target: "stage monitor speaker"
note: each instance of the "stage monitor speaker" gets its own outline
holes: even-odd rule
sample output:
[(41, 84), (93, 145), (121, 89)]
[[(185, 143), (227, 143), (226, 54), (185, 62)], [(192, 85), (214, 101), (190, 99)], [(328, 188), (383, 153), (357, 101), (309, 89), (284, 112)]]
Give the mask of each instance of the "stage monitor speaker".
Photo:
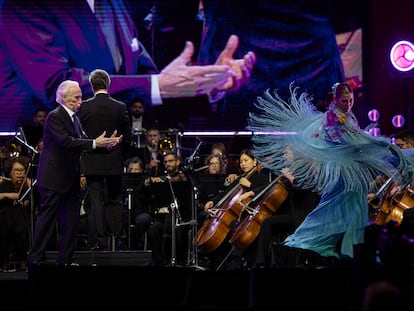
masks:
[[(79, 251), (75, 253), (74, 258), (77, 263), (82, 266), (146, 266), (150, 265), (151, 259), (151, 251)], [(46, 262), (54, 264), (57, 255), (57, 251), (47, 251), (46, 254)]]

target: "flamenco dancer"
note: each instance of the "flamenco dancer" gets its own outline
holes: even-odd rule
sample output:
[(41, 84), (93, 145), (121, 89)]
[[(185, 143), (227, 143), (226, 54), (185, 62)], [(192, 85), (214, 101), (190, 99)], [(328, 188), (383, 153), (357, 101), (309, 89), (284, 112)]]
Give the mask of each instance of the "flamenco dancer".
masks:
[[(304, 189), (310, 189), (321, 194), (321, 200), (314, 210), (310, 212), (301, 224), (284, 241), (284, 250), (280, 255), (278, 262), (285, 266), (295, 266), (307, 264), (327, 265), (352, 261), (355, 256), (355, 247), (363, 244), (365, 240), (365, 229), (369, 225), (367, 193), (379, 188), (379, 184), (375, 181), (378, 176), (392, 176), (396, 184), (406, 183), (412, 174), (409, 164), (409, 159), (403, 155), (397, 146), (393, 145), (389, 139), (382, 137), (375, 137), (361, 129), (353, 112), (354, 96), (351, 86), (346, 83), (336, 83), (332, 88), (332, 99), (326, 112), (318, 111), (312, 103), (312, 96), (307, 93), (298, 94), (298, 87), (290, 86), (290, 97), (288, 101), (284, 100), (275, 92), (266, 91), (263, 96), (258, 98), (255, 104), (259, 112), (250, 114), (248, 128), (255, 133), (252, 139), (255, 153), (263, 165), (276, 173), (288, 169), (295, 177), (295, 184)], [(286, 160), (286, 149), (291, 153), (290, 160)]]

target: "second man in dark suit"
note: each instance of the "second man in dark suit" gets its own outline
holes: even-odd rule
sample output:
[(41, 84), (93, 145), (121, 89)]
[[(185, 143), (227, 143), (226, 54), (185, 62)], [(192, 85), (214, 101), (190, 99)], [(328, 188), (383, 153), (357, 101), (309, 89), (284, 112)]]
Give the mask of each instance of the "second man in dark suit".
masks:
[(115, 148), (83, 153), (81, 161), (82, 175), (86, 178), (87, 190), (89, 194), (92, 216), (96, 223), (88, 225), (96, 225), (96, 237), (95, 241), (89, 241), (93, 250), (104, 250), (108, 249), (108, 237), (110, 236), (119, 241), (122, 228), (122, 184), (123, 164), (126, 157), (126, 152), (131, 140), (131, 126), (129, 117), (127, 107), (124, 103), (116, 100), (109, 95), (108, 91), (111, 81), (109, 75), (106, 71), (99, 69), (92, 71), (89, 78), (90, 84), (94, 93), (93, 97), (84, 101), (78, 113), (80, 119), (87, 135), (91, 137), (96, 137), (95, 133), (102, 133), (105, 129), (109, 134), (116, 130), (119, 135), (123, 135), (123, 140), (121, 144)]

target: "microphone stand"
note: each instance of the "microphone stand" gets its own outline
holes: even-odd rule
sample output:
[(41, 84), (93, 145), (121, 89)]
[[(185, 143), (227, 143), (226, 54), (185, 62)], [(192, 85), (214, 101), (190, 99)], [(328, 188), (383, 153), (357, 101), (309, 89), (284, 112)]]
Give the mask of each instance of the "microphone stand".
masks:
[(134, 190), (132, 188), (128, 188), (127, 190), (128, 198), (128, 250), (131, 250), (131, 212), (133, 204), (132, 199), (133, 201), (133, 194)]
[(39, 152), (25, 141), (20, 138), (21, 137), (15, 136), (16, 139), (27, 148), (35, 154), (38, 154)]
[(181, 218), (178, 207), (178, 203), (172, 184), (171, 178), (167, 178), (172, 196), (173, 197), (173, 201), (170, 205), (171, 209), (171, 238), (172, 242), (171, 249), (171, 266), (174, 267), (176, 266), (176, 229), (179, 225), (179, 222), (181, 222)]
[[(178, 201), (173, 188), (171, 178), (167, 178), (172, 196), (173, 197), (173, 201), (170, 206), (171, 208), (171, 244), (172, 242), (171, 249), (171, 260), (170, 262), (172, 267), (178, 266), (177, 265), (176, 242), (176, 229), (181, 226), (189, 225), (197, 227), (197, 220), (193, 219), (189, 221), (183, 222), (181, 216), (179, 209)], [(194, 267), (198, 267), (196, 260)], [(200, 270), (203, 270), (204, 268), (199, 267)], [(196, 254), (194, 258), (197, 258)]]
[[(19, 203), (23, 202), (24, 199), (28, 194), (30, 191), (30, 220), (29, 241), (29, 245), (30, 249), (32, 247), (34, 227), (34, 217), (35, 213), (34, 208), (34, 194), (33, 187), (37, 184), (37, 180), (34, 179), (33, 170), (33, 169), (27, 174), (31, 174), (30, 182), (30, 186), (29, 188), (18, 201)], [(18, 135), (14, 136), (19, 142), (32, 152), (31, 163), (30, 161), (29, 168), (31, 168), (35, 165), (33, 165), (34, 156), (38, 154), (40, 152), (34, 148), (25, 141), (18, 136), (16, 136)], [(20, 128), (20, 133), (25, 140), (26, 138), (23, 129), (24, 128)]]
[(189, 157), (185, 159), (185, 163), (186, 163), (189, 169), (193, 169), (193, 165), (195, 161), (199, 159), (198, 154), (200, 152), (201, 146), (205, 143), (202, 141), (200, 141), (194, 151)]
[(187, 265), (195, 268), (199, 270), (205, 270), (205, 268), (199, 266), (198, 256), (197, 241), (196, 241), (198, 229), (197, 210), (199, 190), (193, 179), (194, 179), (193, 174), (189, 174), (192, 185), (192, 220), (180, 225), (188, 225), (186, 224), (193, 226), (189, 233), (189, 242), (188, 247), (189, 249), (188, 254)]
[[(192, 220), (183, 223), (180, 213), (177, 198), (174, 191), (172, 184), (171, 178), (167, 175), (167, 179), (169, 186), (173, 199), (173, 201), (170, 206), (171, 208), (171, 260), (170, 262), (172, 267), (175, 267), (177, 265), (176, 242), (176, 229), (181, 226), (188, 225), (195, 227), (197, 227), (196, 212), (195, 204), (194, 203), (194, 198), (192, 201)], [(188, 166), (185, 167), (186, 169), (191, 168), (192, 170), (194, 160), (198, 158), (197, 155), (200, 150), (201, 146), (204, 142), (200, 141), (193, 153), (190, 157), (185, 160)], [(194, 265), (197, 266), (197, 259)], [(190, 235), (193, 231), (195, 230), (191, 230)], [(193, 187), (193, 183), (191, 180), (192, 185)], [(191, 175), (190, 178), (192, 180)]]
[(194, 163), (199, 159), (198, 154), (200, 152), (201, 146), (205, 143), (202, 141), (200, 141), (191, 156), (185, 160), (187, 169), (189, 173), (188, 175), (190, 179), (192, 187), (192, 220), (184, 224), (189, 224), (193, 227), (189, 233), (189, 248), (187, 264), (200, 270), (204, 270), (206, 269), (198, 265), (198, 252), (196, 239), (197, 235), (198, 227), (197, 213), (198, 199), (199, 190), (195, 178), (195, 173), (208, 168), (208, 165), (194, 170)]

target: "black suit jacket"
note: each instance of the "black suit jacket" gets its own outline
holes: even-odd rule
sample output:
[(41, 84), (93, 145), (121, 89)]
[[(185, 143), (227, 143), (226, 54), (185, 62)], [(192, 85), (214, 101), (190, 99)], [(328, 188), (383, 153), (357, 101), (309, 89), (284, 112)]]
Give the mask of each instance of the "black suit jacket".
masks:
[(123, 166), (131, 140), (131, 127), (128, 113), (126, 105), (122, 102), (116, 100), (106, 93), (98, 93), (92, 98), (84, 101), (77, 114), (82, 124), (84, 130), (88, 137), (95, 138), (102, 134), (104, 130), (108, 138), (116, 129), (119, 137), (119, 135), (124, 135), (120, 145), (109, 150), (103, 148), (83, 153), (82, 156), (82, 172), (86, 175), (118, 175), (123, 173)]
[(38, 186), (52, 190), (61, 193), (67, 192), (74, 183), (79, 183), (79, 160), (81, 151), (85, 150), (92, 151), (93, 144), (92, 139), (77, 138), (73, 122), (67, 111), (61, 105), (53, 110), (48, 114), (44, 128), (44, 145), (40, 155), (37, 173), (37, 182)]
[[(142, 130), (148, 130), (154, 127), (158, 127), (158, 120), (151, 114), (147, 112), (144, 112), (142, 116)], [(129, 113), (130, 119), (131, 127), (133, 127), (133, 117), (131, 113)], [(134, 128), (131, 129), (134, 130)]]

